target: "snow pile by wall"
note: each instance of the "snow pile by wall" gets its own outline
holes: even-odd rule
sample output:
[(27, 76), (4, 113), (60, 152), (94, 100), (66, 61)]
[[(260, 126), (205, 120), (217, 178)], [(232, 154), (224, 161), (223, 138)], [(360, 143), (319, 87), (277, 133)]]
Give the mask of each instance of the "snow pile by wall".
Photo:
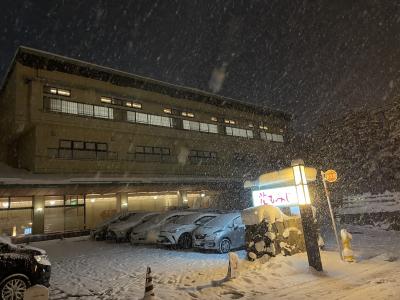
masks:
[(270, 224), (274, 224), (276, 221), (283, 222), (285, 216), (278, 207), (276, 207), (269, 205), (263, 205), (261, 206), (248, 208), (242, 211), (241, 214), (242, 222), (246, 225), (251, 225), (260, 224), (264, 219)]
[(246, 233), (245, 237), (246, 243), (246, 248), (248, 259), (252, 261), (265, 255), (274, 256), (281, 253), (283, 255), (292, 255), (292, 254), (305, 251), (305, 246), (300, 217), (289, 217), (282, 213), (279, 208), (273, 206), (265, 205), (264, 206), (254, 207), (242, 211), (242, 220), (246, 227)]

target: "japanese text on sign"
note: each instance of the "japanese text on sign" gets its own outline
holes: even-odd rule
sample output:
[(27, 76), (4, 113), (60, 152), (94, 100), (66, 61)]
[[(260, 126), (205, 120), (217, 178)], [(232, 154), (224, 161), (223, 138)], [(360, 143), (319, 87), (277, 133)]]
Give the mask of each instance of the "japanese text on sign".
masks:
[(266, 205), (264, 204), (275, 206), (289, 206), (298, 205), (297, 195), (295, 186), (291, 186), (287, 187), (254, 191), (252, 193), (253, 201), (253, 205), (255, 206)]

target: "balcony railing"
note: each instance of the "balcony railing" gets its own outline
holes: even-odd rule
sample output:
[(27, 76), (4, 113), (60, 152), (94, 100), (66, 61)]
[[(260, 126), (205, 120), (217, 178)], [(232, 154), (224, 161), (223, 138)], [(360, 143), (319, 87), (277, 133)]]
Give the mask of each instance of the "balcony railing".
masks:
[(118, 158), (117, 152), (105, 151), (84, 150), (74, 149), (48, 148), (48, 157), (56, 159), (87, 160), (117, 160)]

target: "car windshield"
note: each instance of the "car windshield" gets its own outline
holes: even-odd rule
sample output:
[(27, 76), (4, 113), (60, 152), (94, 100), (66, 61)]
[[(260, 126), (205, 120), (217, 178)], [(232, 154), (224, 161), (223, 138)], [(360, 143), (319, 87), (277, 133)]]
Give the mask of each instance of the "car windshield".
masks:
[(129, 219), (131, 219), (137, 214), (132, 213), (134, 214), (128, 214), (120, 217), (119, 220), (121, 221), (125, 221)]
[(174, 220), (173, 219), (173, 223), (178, 224), (193, 224), (196, 220), (200, 218), (201, 217), (197, 214), (188, 214), (190, 215), (186, 215), (180, 216)]
[(224, 214), (216, 217), (207, 223), (206, 226), (211, 227), (223, 227), (231, 222), (232, 222), (233, 219), (239, 215), (236, 214)]

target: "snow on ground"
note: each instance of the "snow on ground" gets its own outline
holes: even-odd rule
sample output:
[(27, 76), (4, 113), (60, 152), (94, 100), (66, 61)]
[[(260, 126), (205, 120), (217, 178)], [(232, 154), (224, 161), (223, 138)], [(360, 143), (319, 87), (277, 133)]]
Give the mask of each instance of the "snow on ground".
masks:
[[(35, 247), (41, 247), (47, 250), (53, 265), (51, 284), (51, 299), (142, 299), (144, 290), (145, 271), (148, 265), (152, 267), (155, 294), (160, 299), (270, 299), (274, 298), (287, 299), (400, 299), (400, 232), (386, 231), (370, 227), (348, 226), (349, 231), (353, 233), (353, 243), (358, 262), (351, 264), (341, 262), (336, 251), (322, 251), (323, 274), (309, 269), (306, 254), (300, 254), (289, 257), (279, 257), (252, 263), (245, 260), (245, 251), (238, 251), (241, 261), (239, 277), (223, 284), (212, 285), (212, 281), (219, 280), (226, 276), (228, 256), (214, 253), (204, 253), (188, 251), (177, 251), (147, 246), (139, 246), (133, 247), (129, 244), (118, 244), (91, 241), (86, 238), (75, 238), (34, 243)], [(327, 243), (328, 248), (333, 249), (334, 244)]]

